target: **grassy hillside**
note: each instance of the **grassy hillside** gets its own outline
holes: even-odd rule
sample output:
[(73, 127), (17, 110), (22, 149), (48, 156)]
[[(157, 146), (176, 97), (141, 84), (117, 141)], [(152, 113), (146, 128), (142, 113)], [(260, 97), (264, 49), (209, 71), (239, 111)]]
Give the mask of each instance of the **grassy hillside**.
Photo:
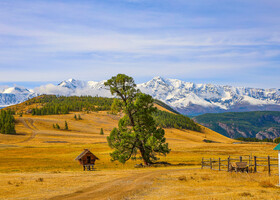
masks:
[(159, 100), (155, 99), (155, 104), (156, 104), (165, 109), (168, 111), (169, 111), (176, 114), (181, 114), (166, 104)]
[(206, 114), (201, 115), (194, 118), (194, 120), (203, 125), (215, 131), (224, 135), (232, 138), (245, 137), (249, 137), (253, 138), (256, 137), (260, 139), (267, 138), (273, 139), (280, 136), (280, 112), (274, 111), (259, 111), (257, 112), (246, 112), (228, 113)]
[[(272, 185), (277, 183), (277, 176), (268, 177), (262, 174), (246, 174), (242, 175), (233, 173), (210, 171), (206, 169), (200, 170), (201, 158), (216, 158), (220, 157), (224, 159), (229, 155), (238, 157), (240, 155), (277, 156), (277, 152), (272, 150), (276, 144), (234, 144), (234, 140), (230, 139), (204, 127), (201, 132), (171, 128), (165, 128), (167, 142), (172, 152), (165, 157), (160, 157), (160, 160), (174, 164), (183, 164), (183, 166), (177, 166), (139, 169), (133, 167), (142, 160), (131, 160), (124, 165), (117, 162), (111, 162), (109, 154), (112, 150), (108, 146), (106, 139), (112, 129), (117, 126), (120, 115), (113, 115), (105, 111), (92, 112), (80, 111), (62, 115), (33, 115), (24, 113), (22, 117), (15, 116), (17, 135), (6, 135), (0, 134), (0, 199), (47, 199), (57, 197), (53, 199), (69, 199), (68, 193), (74, 199), (88, 199), (92, 193), (96, 194), (95, 198), (102, 199), (108, 199), (109, 194), (112, 199), (130, 198), (141, 199), (181, 199), (185, 197), (189, 199), (227, 199), (229, 195), (233, 199), (239, 199), (246, 195), (256, 197), (272, 199), (278, 195), (277, 190)], [(96, 172), (84, 172), (78, 162), (73, 160), (86, 148), (90, 149), (99, 159), (96, 163)], [(69, 131), (53, 129), (52, 125), (57, 122), (62, 128), (67, 120), (69, 127)], [(82, 120), (74, 120), (74, 114), (81, 115)], [(104, 135), (100, 135), (100, 128), (104, 129)], [(216, 143), (208, 143), (204, 140), (216, 141)], [(161, 111), (166, 109), (158, 106)]]
[[(82, 97), (74, 96), (67, 97), (63, 96), (47, 95), (43, 95), (31, 99), (18, 105), (16, 105), (6, 108), (13, 110), (18, 114), (25, 113), (30, 113), (33, 115), (47, 115), (68, 114), (70, 112), (87, 111), (85, 112), (98, 111), (110, 111), (111, 106), (113, 102), (113, 98), (96, 97), (86, 96), (80, 96)], [(201, 131), (201, 127), (188, 117), (181, 115), (169, 106), (158, 100), (155, 100), (155, 105), (158, 109), (158, 112), (153, 115), (158, 125), (164, 128), (173, 128), (186, 129), (196, 131)]]

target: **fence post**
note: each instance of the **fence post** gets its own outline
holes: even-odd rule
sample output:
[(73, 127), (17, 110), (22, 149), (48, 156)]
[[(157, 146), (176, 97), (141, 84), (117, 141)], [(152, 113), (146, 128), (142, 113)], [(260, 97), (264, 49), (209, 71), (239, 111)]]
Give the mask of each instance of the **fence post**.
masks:
[(212, 171), (212, 159), (210, 157), (210, 168)]
[(228, 158), (228, 173), (229, 171), (229, 167), (230, 159), (230, 155)]
[(242, 162), (242, 156), (240, 156), (240, 162)]
[(204, 163), (204, 158), (202, 156), (201, 169), (203, 169)]
[(271, 174), (270, 161), (270, 156), (268, 156), (268, 171), (269, 177)]
[(249, 154), (249, 169), (251, 172), (251, 156)]
[(220, 166), (221, 168), (221, 160), (219, 156), (219, 171), (221, 171)]
[(257, 170), (257, 158), (258, 157), (254, 156), (254, 171), (256, 174)]

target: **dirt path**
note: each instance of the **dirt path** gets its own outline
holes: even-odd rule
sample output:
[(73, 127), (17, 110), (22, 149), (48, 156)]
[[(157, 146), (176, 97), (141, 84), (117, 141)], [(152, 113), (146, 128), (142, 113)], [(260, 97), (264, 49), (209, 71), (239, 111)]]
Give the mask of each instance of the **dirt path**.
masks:
[[(21, 118), (18, 120), (22, 123), (23, 123), (24, 126), (32, 131), (32, 132), (30, 137), (22, 141), (21, 141), (17, 143), (22, 143), (27, 142), (31, 140), (36, 137), (37, 131), (38, 130), (34, 125), (34, 121), (32, 119), (28, 118), (24, 119), (26, 118)], [(29, 123), (29, 124), (26, 122), (27, 120)]]
[(155, 178), (160, 177), (160, 176), (171, 172), (183, 170), (191, 170), (189, 169), (159, 169), (159, 170), (140, 173), (132, 174), (126, 177), (120, 178), (115, 179), (109, 182), (104, 183), (89, 187), (71, 194), (57, 196), (50, 199), (51, 200), (81, 200), (85, 199), (88, 200), (96, 199), (103, 200), (101, 199), (112, 200), (117, 200), (124, 199), (134, 194), (139, 192), (143, 192), (144, 190), (149, 188), (153, 183)]

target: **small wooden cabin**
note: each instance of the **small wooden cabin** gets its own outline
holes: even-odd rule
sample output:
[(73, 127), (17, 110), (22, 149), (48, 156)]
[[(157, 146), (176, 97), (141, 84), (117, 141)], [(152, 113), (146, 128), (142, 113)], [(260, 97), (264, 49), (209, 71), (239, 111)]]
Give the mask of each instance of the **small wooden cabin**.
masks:
[(84, 150), (80, 155), (75, 158), (75, 160), (79, 161), (80, 164), (83, 165), (84, 172), (86, 169), (90, 171), (93, 170), (94, 170), (94, 165), (96, 160), (99, 160), (99, 158), (98, 158), (91, 152), (87, 149), (84, 149)]

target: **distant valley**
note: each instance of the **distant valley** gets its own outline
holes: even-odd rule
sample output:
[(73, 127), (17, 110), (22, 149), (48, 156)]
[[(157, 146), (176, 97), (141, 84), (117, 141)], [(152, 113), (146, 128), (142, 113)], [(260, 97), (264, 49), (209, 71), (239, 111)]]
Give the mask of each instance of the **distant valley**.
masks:
[(193, 118), (195, 121), (221, 134), (231, 138), (246, 137), (256, 138), (261, 139), (267, 138), (272, 139), (280, 137), (280, 112), (274, 111), (261, 111), (263, 112), (257, 111), (259, 112), (250, 112), (228, 113), (218, 113), (204, 114)]

